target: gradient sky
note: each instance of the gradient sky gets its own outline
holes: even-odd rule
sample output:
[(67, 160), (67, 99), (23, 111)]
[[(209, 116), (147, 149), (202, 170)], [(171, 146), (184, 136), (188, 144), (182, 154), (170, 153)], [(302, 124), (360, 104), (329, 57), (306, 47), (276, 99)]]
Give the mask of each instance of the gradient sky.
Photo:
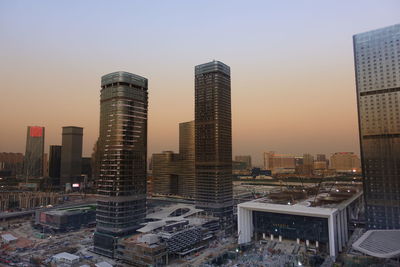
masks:
[(36, 1), (0, 0), (0, 152), (25, 152), (26, 125), (46, 126), (46, 152), (49, 145), (61, 143), (61, 126), (71, 125), (84, 127), (84, 155), (90, 155), (95, 141), (98, 137), (100, 77), (110, 72), (124, 70), (149, 78), (149, 153), (178, 149), (178, 123), (192, 120), (194, 115), (194, 66), (214, 59), (222, 61), (231, 67), (232, 83), (233, 155), (251, 154), (256, 163), (261, 163), (261, 152), (270, 150), (300, 155), (306, 152), (314, 154), (347, 151), (359, 152), (352, 42), (352, 34), (399, 23), (400, 0), (320, 1), (234, 1), (230, 0), (220, 1), (98, 1)]

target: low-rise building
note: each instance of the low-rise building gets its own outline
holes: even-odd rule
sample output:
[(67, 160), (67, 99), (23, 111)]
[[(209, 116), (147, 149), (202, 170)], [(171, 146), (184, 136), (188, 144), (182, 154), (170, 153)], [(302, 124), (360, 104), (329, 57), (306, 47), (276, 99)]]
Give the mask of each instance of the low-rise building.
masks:
[(73, 265), (79, 263), (80, 259), (80, 257), (76, 255), (65, 252), (61, 252), (63, 253), (59, 253), (53, 256), (52, 259), (55, 263), (60, 264), (64, 263), (62, 264)]
[(293, 240), (298, 243), (303, 242), (307, 246), (315, 249), (332, 257), (337, 257), (338, 253), (341, 252), (349, 237), (349, 227), (351, 220), (357, 220), (362, 206), (362, 190), (358, 187), (342, 187), (322, 186), (320, 187), (307, 188), (300, 190), (293, 190), (269, 194), (268, 198), (264, 198), (242, 203), (238, 205), (238, 240), (239, 244), (247, 243), (253, 240), (268, 239), (272, 239), (276, 238), (280, 241), (283, 239)]

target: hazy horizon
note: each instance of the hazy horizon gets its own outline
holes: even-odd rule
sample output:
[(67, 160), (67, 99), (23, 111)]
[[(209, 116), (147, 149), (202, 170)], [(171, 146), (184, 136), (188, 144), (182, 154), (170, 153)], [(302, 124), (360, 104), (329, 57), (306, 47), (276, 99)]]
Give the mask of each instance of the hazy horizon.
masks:
[(199, 2), (177, 1), (90, 1), (81, 2), (61, 1), (0, 1), (0, 49), (1, 111), (0, 152), (25, 152), (26, 127), (36, 125), (46, 127), (45, 152), (52, 145), (61, 145), (61, 127), (69, 125), (84, 127), (83, 155), (89, 157), (98, 135), (101, 76), (114, 71), (126, 71), (149, 78), (148, 156), (166, 150), (178, 151), (178, 123), (194, 120), (194, 66), (213, 60), (220, 60), (231, 67), (232, 101), (233, 155), (252, 155), (254, 164), (260, 164), (263, 150), (300, 155), (305, 153), (329, 155), (334, 152), (347, 151), (359, 153), (358, 131), (352, 36), (359, 33), (399, 23), (400, 2), (391, 0), (379, 1), (250, 1), (203, 1)]

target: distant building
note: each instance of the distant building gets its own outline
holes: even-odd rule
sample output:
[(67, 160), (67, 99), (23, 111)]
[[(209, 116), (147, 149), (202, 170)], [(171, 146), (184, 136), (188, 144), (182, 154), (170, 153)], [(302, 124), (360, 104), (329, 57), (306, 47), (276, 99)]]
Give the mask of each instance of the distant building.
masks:
[(272, 174), (283, 173), (294, 173), (295, 169), (296, 161), (294, 156), (293, 155), (285, 154), (277, 154), (273, 151), (269, 151), (271, 152), (264, 152), (264, 169), (273, 171), (272, 172)]
[(62, 146), (56, 145), (51, 145), (49, 149), (49, 177), (54, 178), (60, 178), (61, 164), (61, 154)]
[(43, 177), (43, 167), (44, 151), (45, 129), (44, 127), (36, 126), (28, 126), (27, 130), (27, 134), (26, 149), (24, 161), (24, 175), (26, 179), (32, 178)]
[(9, 153), (3, 152), (1, 153), (0, 154), (0, 169), (1, 177), (14, 176), (21, 175), (22, 173), (23, 167), (24, 157), (22, 153)]
[(249, 155), (237, 155), (239, 156), (235, 156), (235, 161), (237, 162), (241, 162), (245, 163), (245, 169), (250, 170), (251, 170), (252, 166), (251, 156)]
[(361, 166), (360, 160), (358, 156), (352, 152), (337, 152), (332, 155), (330, 161), (331, 164), (330, 168), (336, 170), (336, 172), (350, 173), (353, 172), (360, 172), (360, 164)]
[(46, 153), (44, 153), (43, 162), (43, 177), (49, 177), (49, 163), (48, 154)]
[(324, 154), (317, 154), (316, 157), (316, 161), (326, 161), (327, 159), (326, 160), (326, 155)]
[(316, 170), (327, 170), (328, 167), (326, 159), (325, 161), (314, 161), (314, 165), (313, 169)]
[(82, 175), (86, 175), (89, 178), (93, 177), (92, 176), (92, 168), (91, 164), (92, 160), (90, 157), (82, 157), (82, 162), (81, 173)]
[(195, 196), (195, 123), (196, 122), (192, 121), (187, 122), (179, 123), (179, 152), (182, 163), (181, 164), (182, 168), (180, 173), (183, 178), (182, 182), (186, 188), (186, 195), (193, 197)]
[(74, 126), (67, 126), (62, 128), (62, 142), (61, 165), (61, 171), (60, 175), (61, 177), (60, 182), (61, 186), (71, 185), (71, 183), (75, 182), (80, 175), (81, 177), (82, 157), (83, 128)]
[(175, 153), (172, 151), (163, 151), (165, 152), (153, 154), (152, 159), (153, 165), (153, 169), (152, 173), (154, 181), (153, 191), (155, 194), (170, 195), (177, 195), (184, 194), (185, 188), (183, 187), (183, 183), (180, 183), (180, 179), (182, 179), (179, 174), (181, 170), (180, 162), (181, 163), (179, 154)]
[(153, 189), (153, 193), (167, 195), (177, 195), (189, 197), (195, 197), (195, 180), (194, 149), (194, 121), (179, 124), (179, 154), (169, 151), (153, 154), (151, 161), (152, 163)]
[(231, 91), (231, 82), (230, 67), (219, 61), (214, 61), (195, 66), (195, 145), (196, 157), (195, 161), (196, 179), (196, 207), (211, 213), (215, 216), (221, 218), (221, 227), (224, 227), (223, 223), (231, 224), (233, 217), (233, 195), (232, 172), (232, 160)]

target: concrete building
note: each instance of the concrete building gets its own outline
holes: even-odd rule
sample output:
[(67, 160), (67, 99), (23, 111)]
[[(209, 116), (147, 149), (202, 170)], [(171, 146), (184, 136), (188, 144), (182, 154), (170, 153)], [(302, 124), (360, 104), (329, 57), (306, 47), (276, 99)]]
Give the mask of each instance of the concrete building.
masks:
[(195, 66), (195, 144), (196, 196), (196, 206), (224, 220), (229, 224), (232, 222), (233, 210), (232, 160), (232, 140), (231, 117), (231, 86), (230, 67), (219, 61), (218, 60)]
[(26, 179), (32, 178), (43, 177), (43, 167), (44, 151), (45, 129), (44, 127), (36, 126), (28, 126), (27, 130), (27, 134), (26, 149), (24, 160), (24, 171), (23, 175), (24, 175)]
[(74, 126), (67, 126), (62, 128), (62, 147), (61, 156), (60, 183), (62, 187), (69, 186), (73, 183), (78, 181), (81, 175), (82, 157), (83, 128)]
[(166, 246), (160, 239), (158, 235), (148, 233), (150, 234), (143, 234), (131, 236), (120, 240), (119, 251), (120, 256), (122, 261), (127, 264), (139, 267), (156, 266), (165, 266), (167, 262), (167, 250)]
[(148, 101), (148, 80), (140, 76), (126, 72), (115, 72), (103, 76), (101, 81), (100, 114), (100, 133), (96, 150), (96, 159), (99, 163), (99, 176), (97, 180), (97, 187), (98, 197), (96, 218), (97, 222), (94, 238), (94, 251), (102, 255), (113, 258), (116, 250), (117, 240), (132, 233), (139, 228), (146, 216), (146, 186), (147, 164), (147, 123)]
[(333, 169), (337, 172), (349, 173), (356, 172), (360, 172), (360, 160), (358, 156), (352, 152), (337, 152), (332, 155), (330, 159), (330, 169)]
[(367, 225), (368, 229), (400, 229), (400, 149), (400, 66), (400, 23), (392, 26), (354, 35), (353, 40), (357, 94), (360, 146), (366, 207)]
[(349, 237), (349, 225), (353, 220), (357, 220), (362, 204), (362, 191), (357, 188), (345, 188), (326, 186), (320, 191), (315, 188), (307, 188), (304, 190), (273, 193), (269, 194), (269, 197), (239, 204), (238, 207), (238, 239), (239, 244), (247, 243), (253, 240), (261, 240), (263, 239), (292, 240), (298, 244), (303, 243), (307, 246), (328, 254), (333, 257), (337, 257), (338, 253), (342, 251)]

